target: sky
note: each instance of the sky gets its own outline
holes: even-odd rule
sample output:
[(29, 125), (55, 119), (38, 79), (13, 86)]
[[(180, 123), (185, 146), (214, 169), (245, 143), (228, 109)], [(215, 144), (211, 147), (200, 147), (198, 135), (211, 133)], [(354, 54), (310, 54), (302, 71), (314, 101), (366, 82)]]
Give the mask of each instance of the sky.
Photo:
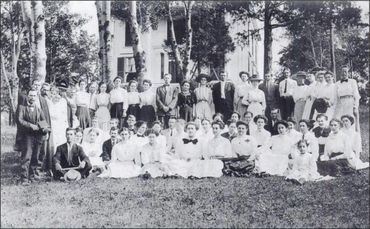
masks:
[[(85, 29), (90, 33), (88, 34), (95, 34), (98, 38), (98, 23), (96, 10), (95, 5), (95, 1), (70, 1), (69, 4), (71, 12), (80, 14), (85, 17), (90, 17), (89, 22), (85, 25)], [(278, 63), (280, 56), (278, 53), (283, 49), (288, 42), (288, 39), (284, 37), (284, 28), (277, 28), (279, 29), (274, 29), (273, 34), (273, 43), (272, 47), (273, 57), (273, 63), (272, 65), (273, 71), (278, 71), (279, 67)], [(369, 1), (356, 1), (355, 4), (361, 7), (362, 11), (362, 15), (364, 22), (369, 20)], [(258, 71), (260, 74), (263, 73), (263, 31), (261, 34), (262, 39), (259, 43), (258, 51), (259, 50), (258, 56), (259, 62)]]

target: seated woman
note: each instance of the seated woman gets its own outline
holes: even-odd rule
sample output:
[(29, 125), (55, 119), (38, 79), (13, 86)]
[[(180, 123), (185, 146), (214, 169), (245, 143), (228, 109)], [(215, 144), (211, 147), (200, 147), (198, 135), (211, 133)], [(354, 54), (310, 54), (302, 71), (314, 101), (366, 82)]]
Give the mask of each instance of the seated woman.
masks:
[(236, 122), (232, 121), (228, 121), (228, 131), (226, 132), (222, 131), (222, 132), (221, 136), (227, 139), (231, 142), (237, 135), (237, 131)]
[(325, 144), (328, 136), (329, 136), (331, 129), (325, 125), (328, 120), (328, 116), (325, 114), (318, 114), (316, 117), (316, 124), (319, 125), (312, 129), (312, 131), (314, 134), (318, 142), (318, 150), (319, 156), (323, 155), (324, 154)]
[(158, 135), (157, 134), (156, 142), (163, 147), (166, 151), (167, 153), (167, 140), (166, 136), (165, 136), (161, 134), (162, 126), (161, 122), (159, 121), (154, 121), (153, 123), (152, 130), (154, 130)]
[(299, 153), (295, 155), (289, 163), (289, 167), (286, 171), (286, 180), (291, 180), (300, 184), (303, 184), (304, 182), (317, 180), (321, 178), (320, 174), (317, 171), (316, 158), (313, 158), (313, 154), (309, 153), (309, 142), (304, 139), (303, 140), (299, 140), (296, 146)]
[(206, 145), (203, 140), (196, 137), (196, 126), (194, 122), (190, 122), (186, 124), (186, 133), (185, 137), (178, 139), (175, 145), (175, 153), (172, 158), (168, 163), (171, 171), (169, 175), (178, 175), (186, 178), (191, 177), (195, 177), (199, 178), (204, 177), (218, 177), (222, 175), (223, 162), (213, 159), (209, 159), (201, 160), (206, 151)]
[(203, 119), (201, 123), (202, 127), (202, 131), (200, 137), (206, 143), (214, 137), (211, 126), (210, 120), (206, 119)]
[(252, 112), (248, 111), (244, 114), (244, 118), (243, 120), (247, 125), (248, 123), (248, 130), (247, 134), (249, 135), (253, 135), (251, 134), (256, 131), (257, 128), (255, 123), (253, 121), (253, 117), (254, 117)]
[(267, 143), (261, 150), (259, 155), (257, 155), (256, 166), (258, 171), (262, 173), (263, 172), (273, 175), (283, 176), (285, 171), (288, 166), (289, 157), (288, 157), (291, 152), (292, 148), (295, 144), (294, 139), (290, 138), (287, 134), (288, 122), (281, 120), (276, 122), (276, 126), (279, 134), (271, 137)]
[(348, 115), (345, 115), (341, 117), (341, 121), (343, 122), (343, 130), (342, 128), (343, 133), (347, 135), (349, 137), (349, 141), (351, 145), (351, 148), (354, 153), (354, 156), (350, 162), (356, 170), (361, 169), (368, 168), (369, 166), (369, 162), (362, 162), (360, 158), (362, 151), (362, 145), (361, 136), (359, 132), (357, 132), (353, 126), (355, 121), (353, 117)]
[(264, 128), (267, 122), (267, 118), (263, 115), (258, 115), (254, 117), (254, 120), (253, 120), (257, 127), (256, 131), (250, 135), (252, 136), (256, 139), (257, 143), (257, 147), (260, 148), (266, 145), (271, 136), (271, 133)]
[(309, 120), (303, 119), (299, 121), (299, 126), (301, 135), (301, 139), (304, 139), (308, 141), (309, 143), (309, 149), (308, 151), (314, 156), (312, 157), (316, 162), (319, 158), (319, 148), (317, 139), (315, 136), (310, 130), (311, 129), (313, 125), (311, 121)]
[(157, 143), (159, 133), (153, 130), (148, 130), (148, 136), (149, 142), (142, 147), (139, 153), (140, 157), (140, 161), (142, 168), (141, 174), (148, 174), (153, 178), (165, 176), (169, 173), (169, 168), (166, 163), (162, 163), (169, 160), (168, 156), (165, 152), (165, 145)]
[(121, 141), (113, 146), (110, 164), (107, 165), (107, 169), (104, 173), (99, 176), (101, 177), (125, 178), (138, 177), (141, 173), (140, 159), (137, 154), (135, 150), (135, 145), (129, 142), (129, 130), (126, 128), (122, 128), (120, 131)]
[(102, 145), (98, 140), (99, 135), (99, 131), (94, 128), (93, 128), (89, 130), (87, 134), (87, 138), (83, 140), (82, 147), (85, 153), (88, 157), (90, 161), (93, 168), (93, 170), (98, 169), (102, 170), (103, 169), (105, 165), (100, 156), (102, 152)]
[(343, 175), (351, 174), (355, 172), (354, 165), (351, 165), (350, 162), (354, 158), (354, 154), (351, 148), (351, 144), (348, 140), (349, 137), (341, 131), (341, 121), (337, 119), (332, 119), (329, 124), (330, 124), (331, 132), (326, 142), (324, 154), (320, 158), (321, 161), (317, 161), (318, 171), (322, 176), (328, 175), (336, 177)]
[(91, 120), (91, 127), (85, 128), (83, 132), (83, 141), (88, 141), (89, 136), (88, 135), (88, 134), (92, 128), (93, 129), (98, 132), (97, 141), (98, 142), (102, 144), (103, 144), (104, 141), (110, 138), (109, 132), (106, 132), (99, 128), (99, 121), (97, 117), (93, 117)]
[(296, 130), (296, 124), (297, 124), (296, 120), (292, 117), (288, 117), (286, 121), (287, 121), (288, 125), (287, 135), (291, 138), (294, 139), (295, 142), (298, 142), (301, 138), (301, 133)]
[(136, 146), (137, 151), (138, 153), (138, 149), (139, 151), (141, 147), (148, 143), (148, 139), (145, 135), (146, 129), (147, 131), (147, 126), (146, 122), (142, 121), (138, 121), (136, 124), (137, 129), (137, 133), (135, 134), (130, 137), (130, 142)]
[(222, 136), (221, 135), (224, 126), (223, 122), (218, 120), (219, 121), (216, 121), (212, 122), (212, 128), (214, 136), (214, 137), (209, 140), (207, 150), (205, 153), (204, 158), (210, 159), (214, 159), (229, 158), (234, 156), (232, 152), (232, 149), (230, 141), (226, 138)]
[(224, 168), (223, 172), (225, 175), (234, 176), (240, 177), (249, 175), (254, 169), (255, 165), (254, 160), (255, 162), (255, 155), (257, 151), (257, 144), (255, 139), (251, 136), (247, 135), (248, 128), (248, 124), (242, 121), (237, 121), (238, 136), (234, 138), (231, 142), (233, 157), (235, 158), (228, 159), (224, 159)]
[[(224, 117), (225, 116), (221, 113), (217, 113), (219, 112), (215, 113), (212, 117), (212, 121), (222, 121), (223, 123)], [(228, 132), (228, 126), (226, 125), (223, 130), (222, 132), (224, 133)], [(232, 114), (231, 117), (233, 116)], [(235, 118), (235, 115), (234, 116)]]

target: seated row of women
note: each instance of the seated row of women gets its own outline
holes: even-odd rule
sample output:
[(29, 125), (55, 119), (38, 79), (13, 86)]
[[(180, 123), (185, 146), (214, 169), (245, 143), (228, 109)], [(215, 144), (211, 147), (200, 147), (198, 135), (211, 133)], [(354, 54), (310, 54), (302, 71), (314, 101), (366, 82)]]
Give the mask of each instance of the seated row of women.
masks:
[[(115, 127), (111, 128), (109, 138), (105, 133), (104, 140), (97, 140), (101, 134), (97, 128), (86, 129), (86, 135), (82, 143), (83, 148), (94, 168), (98, 168), (103, 172), (98, 177), (107, 177), (124, 178), (135, 177), (141, 174), (148, 174), (152, 177), (172, 176), (191, 177), (219, 177), (223, 175), (240, 176), (247, 176), (251, 174), (266, 174), (282, 176), (301, 181), (312, 181), (354, 172), (355, 170), (367, 168), (369, 163), (360, 161), (361, 147), (361, 139), (358, 133), (352, 129), (353, 123), (353, 118), (349, 116), (343, 116), (342, 121), (335, 119), (330, 120), (330, 127), (326, 127), (326, 115), (318, 115), (316, 127), (311, 130), (313, 124), (307, 120), (300, 120), (298, 124), (300, 132), (294, 130), (295, 122), (291, 120), (285, 121), (279, 121), (275, 124), (279, 134), (274, 136), (264, 129), (267, 119), (263, 116), (259, 115), (254, 118), (256, 129), (250, 132), (250, 125), (242, 121), (230, 122), (225, 133), (225, 124), (220, 120), (210, 121), (206, 119), (201, 121), (202, 129), (194, 122), (185, 123), (180, 121), (170, 120), (170, 131), (161, 131), (161, 122), (154, 122), (152, 128), (148, 130), (145, 122), (138, 121), (135, 135), (127, 127), (119, 130)], [(167, 132), (166, 136), (161, 134)]]

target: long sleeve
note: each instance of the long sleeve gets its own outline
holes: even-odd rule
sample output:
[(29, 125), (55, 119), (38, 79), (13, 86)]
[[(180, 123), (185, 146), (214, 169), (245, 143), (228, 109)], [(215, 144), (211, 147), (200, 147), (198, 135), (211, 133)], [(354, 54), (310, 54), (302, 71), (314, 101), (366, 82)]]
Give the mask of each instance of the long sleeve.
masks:
[(90, 161), (88, 157), (85, 153), (83, 148), (81, 146), (77, 146), (79, 150), (78, 156), (79, 154), (80, 161), (84, 161), (89, 164), (90, 164)]
[(112, 140), (107, 140), (109, 141), (104, 142), (102, 146), (102, 154), (99, 156), (101, 157), (103, 161), (110, 161), (111, 159), (109, 151), (109, 145), (108, 147), (109, 142), (107, 142)]
[(359, 107), (359, 101), (361, 97), (359, 93), (359, 91), (357, 83), (355, 80), (350, 81), (352, 82), (353, 93), (355, 101), (355, 104), (353, 104), (357, 107)]
[(62, 151), (61, 153), (62, 149), (61, 151), (62, 147), (60, 146), (58, 146), (56, 150), (56, 152), (54, 156), (53, 157), (53, 164), (56, 165), (61, 165), (61, 159)]
[(177, 107), (178, 95), (177, 89), (174, 89), (173, 93), (172, 100), (170, 103), (169, 105), (168, 103), (168, 107), (172, 109), (172, 110), (175, 109), (176, 105)]
[(161, 100), (161, 96), (160, 93), (161, 87), (158, 87), (156, 91), (156, 100), (157, 108), (159, 109), (163, 109), (164, 105), (165, 106)]
[(266, 108), (266, 100), (265, 95), (263, 91), (260, 91), (261, 100), (263, 109), (264, 111)]

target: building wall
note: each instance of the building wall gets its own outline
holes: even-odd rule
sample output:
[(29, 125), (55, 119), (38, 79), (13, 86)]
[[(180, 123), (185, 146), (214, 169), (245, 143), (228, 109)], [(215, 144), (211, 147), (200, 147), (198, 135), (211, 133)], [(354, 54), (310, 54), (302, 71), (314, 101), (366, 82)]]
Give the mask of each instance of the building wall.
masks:
[[(158, 84), (162, 83), (161, 75), (169, 72), (169, 58), (162, 46), (166, 38), (167, 40), (167, 20), (164, 19), (159, 21), (158, 27), (150, 33), (146, 33), (142, 34), (142, 42), (144, 50), (147, 52), (147, 78), (151, 79), (154, 84)], [(250, 74), (257, 73), (256, 53), (257, 40), (251, 41), (250, 40), (249, 45), (245, 46), (238, 45), (236, 42), (236, 33), (245, 30), (252, 29), (254, 23), (248, 23), (246, 26), (241, 23), (231, 23), (230, 32), (230, 36), (233, 38), (236, 45), (236, 49), (233, 53), (227, 54), (226, 58), (230, 60), (225, 64), (225, 69), (228, 73), (231, 80), (236, 83), (240, 82), (239, 75), (239, 71), (248, 71)], [(133, 55), (132, 46), (125, 46), (125, 40), (126, 22), (117, 19), (113, 21), (114, 30), (113, 43), (113, 76), (117, 76), (118, 58), (131, 58)], [(129, 61), (125, 59), (125, 72), (131, 71), (135, 71), (133, 58)], [(189, 64), (189, 70), (193, 69), (194, 64), (191, 60)], [(226, 20), (231, 20), (232, 18), (227, 14)], [(209, 70), (202, 69), (202, 72), (206, 72), (209, 73)], [(130, 65), (132, 69), (127, 69)]]

